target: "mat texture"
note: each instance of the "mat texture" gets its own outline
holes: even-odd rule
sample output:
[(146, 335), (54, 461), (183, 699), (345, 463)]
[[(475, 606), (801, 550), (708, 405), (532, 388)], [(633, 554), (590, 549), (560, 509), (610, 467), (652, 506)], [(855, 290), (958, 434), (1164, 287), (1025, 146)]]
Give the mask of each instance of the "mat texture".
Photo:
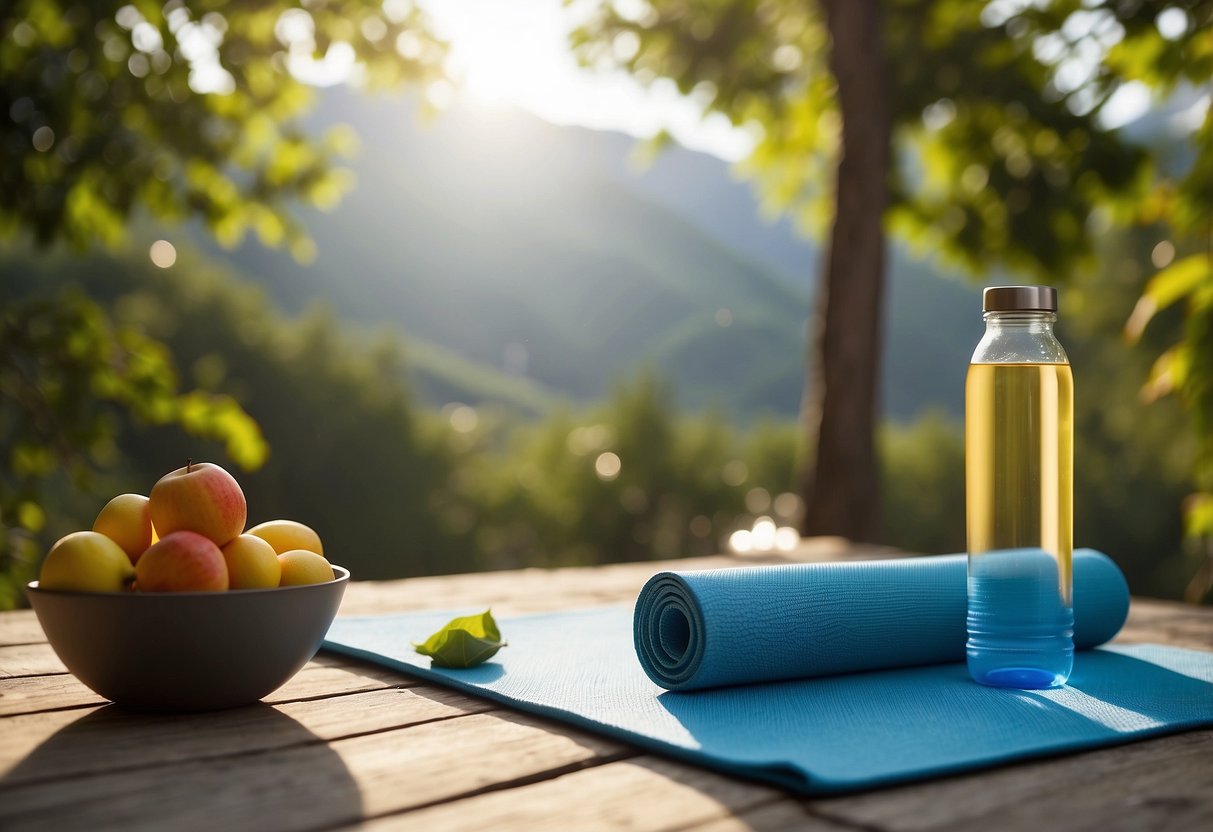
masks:
[[(1020, 692), (982, 687), (970, 681), (964, 663), (948, 664), (682, 692), (662, 690), (645, 675), (632, 644), (633, 609), (621, 606), (500, 620), (508, 645), (490, 662), (465, 671), (434, 668), (410, 647), (465, 610), (336, 620), (324, 647), (394, 668), (419, 678), (465, 691), (729, 773), (764, 780), (807, 794), (847, 791), (993, 765), (1001, 762), (1114, 744), (1135, 738), (1213, 724), (1213, 654), (1144, 644), (1079, 652), (1069, 686), (1049, 691)], [(762, 656), (766, 640), (780, 640), (782, 633), (773, 632), (751, 644), (752, 655)]]

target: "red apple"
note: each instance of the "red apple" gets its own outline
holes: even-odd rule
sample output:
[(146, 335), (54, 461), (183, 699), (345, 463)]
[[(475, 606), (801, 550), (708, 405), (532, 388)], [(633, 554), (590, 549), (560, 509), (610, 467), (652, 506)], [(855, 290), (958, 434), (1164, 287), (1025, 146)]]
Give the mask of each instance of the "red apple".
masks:
[(156, 483), (149, 495), (150, 514), (156, 533), (162, 538), (175, 532), (184, 530), (196, 532), (208, 538), (218, 546), (224, 545), (242, 533), (247, 519), (247, 505), (242, 490), (234, 478), (222, 468), (210, 463), (195, 463), (191, 460), (186, 466), (167, 474)]
[(191, 531), (177, 531), (167, 535), (143, 553), (135, 566), (137, 586), (140, 592), (225, 591), (229, 588), (229, 575), (223, 554), (213, 540)]

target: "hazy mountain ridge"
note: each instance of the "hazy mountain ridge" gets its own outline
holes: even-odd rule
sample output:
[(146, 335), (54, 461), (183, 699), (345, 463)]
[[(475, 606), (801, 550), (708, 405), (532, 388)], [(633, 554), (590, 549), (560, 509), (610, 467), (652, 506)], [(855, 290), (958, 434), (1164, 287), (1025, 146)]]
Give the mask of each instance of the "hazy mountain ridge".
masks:
[[(362, 138), (363, 149), (351, 163), (359, 184), (333, 213), (307, 212), (304, 218), (320, 252), (312, 266), (300, 269), (284, 254), (249, 243), (234, 252), (210, 251), (263, 283), (280, 304), (295, 312), (314, 298), (326, 298), (341, 315), (367, 324), (397, 324), (425, 357), (416, 368), (423, 394), (439, 403), (447, 396), (495, 399), (512, 377), (525, 376), (535, 393), (587, 400), (603, 396), (615, 381), (649, 365), (674, 381), (684, 405), (717, 407), (741, 419), (765, 412), (794, 415), (802, 397), (806, 320), (819, 253), (815, 246), (797, 237), (786, 219), (772, 224), (759, 217), (749, 184), (735, 180), (724, 161), (673, 146), (644, 168), (632, 162), (636, 141), (623, 135), (550, 125), (522, 112), (457, 109), (424, 124), (409, 101), (329, 90), (311, 120), (316, 127), (349, 122)], [(885, 411), (904, 418), (932, 405), (958, 411), (967, 355), (981, 330), (975, 290), (894, 253), (886, 344)], [(466, 361), (456, 380), (444, 378), (443, 354)], [(502, 380), (486, 386), (469, 381), (475, 375)]]

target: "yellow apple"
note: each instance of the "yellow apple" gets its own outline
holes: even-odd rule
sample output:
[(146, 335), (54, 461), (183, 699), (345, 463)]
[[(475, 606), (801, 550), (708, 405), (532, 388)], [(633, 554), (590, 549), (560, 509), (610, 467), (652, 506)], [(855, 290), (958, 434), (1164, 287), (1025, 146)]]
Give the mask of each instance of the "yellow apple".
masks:
[(140, 555), (154, 542), (154, 538), (148, 498), (137, 494), (121, 494), (109, 501), (96, 518), (91, 530), (106, 535), (123, 549), (133, 563), (137, 562)]
[(239, 536), (220, 548), (227, 565), (230, 589), (270, 588), (279, 586), (282, 571), (282, 567), (272, 546), (261, 538), (246, 533)]
[(252, 527), (247, 533), (261, 538), (270, 544), (278, 554), (300, 549), (324, 555), (323, 546), (317, 533), (307, 525), (291, 520), (280, 519), (265, 522)]
[(335, 574), (329, 562), (322, 556), (314, 552), (299, 549), (282, 553), (276, 556), (281, 565), (281, 575), (280, 586), (290, 586), (321, 583), (335, 580)]
[(194, 463), (190, 460), (187, 465), (164, 476), (153, 487), (149, 496), (149, 509), (156, 532), (163, 538), (177, 531), (190, 531), (203, 535), (220, 547), (243, 532), (247, 514), (247, 507), (244, 495), (238, 483), (225, 469), (211, 463)]
[(121, 592), (136, 572), (131, 560), (119, 545), (105, 535), (91, 531), (81, 531), (64, 536), (51, 549), (44, 561), (41, 569), (39, 585), (42, 589), (93, 592)]

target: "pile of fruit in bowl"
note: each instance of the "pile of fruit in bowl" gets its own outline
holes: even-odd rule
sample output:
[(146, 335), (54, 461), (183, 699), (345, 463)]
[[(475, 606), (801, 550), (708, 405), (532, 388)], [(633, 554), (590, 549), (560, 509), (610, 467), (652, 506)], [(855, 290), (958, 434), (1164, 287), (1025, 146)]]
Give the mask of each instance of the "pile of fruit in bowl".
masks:
[(147, 495), (119, 494), (101, 510), (91, 531), (74, 532), (57, 541), (45, 558), (38, 581), (28, 584), (28, 596), (51, 645), (69, 670), (92, 690), (113, 701), (133, 707), (175, 710), (201, 710), (241, 705), (261, 699), (292, 677), (316, 652), (339, 606), (350, 573), (326, 560), (320, 536), (305, 524), (291, 520), (272, 520), (245, 530), (248, 506), (238, 482), (219, 465), (190, 462), (160, 479)]
[(335, 573), (323, 554), (322, 542), (314, 530), (293, 520), (272, 520), (245, 530), (247, 503), (238, 482), (219, 465), (191, 462), (159, 479), (147, 497), (129, 493), (115, 497), (100, 511), (92, 530), (73, 533), (56, 542), (42, 565), (39, 585), (43, 590), (172, 592), (259, 589), (334, 581)]

